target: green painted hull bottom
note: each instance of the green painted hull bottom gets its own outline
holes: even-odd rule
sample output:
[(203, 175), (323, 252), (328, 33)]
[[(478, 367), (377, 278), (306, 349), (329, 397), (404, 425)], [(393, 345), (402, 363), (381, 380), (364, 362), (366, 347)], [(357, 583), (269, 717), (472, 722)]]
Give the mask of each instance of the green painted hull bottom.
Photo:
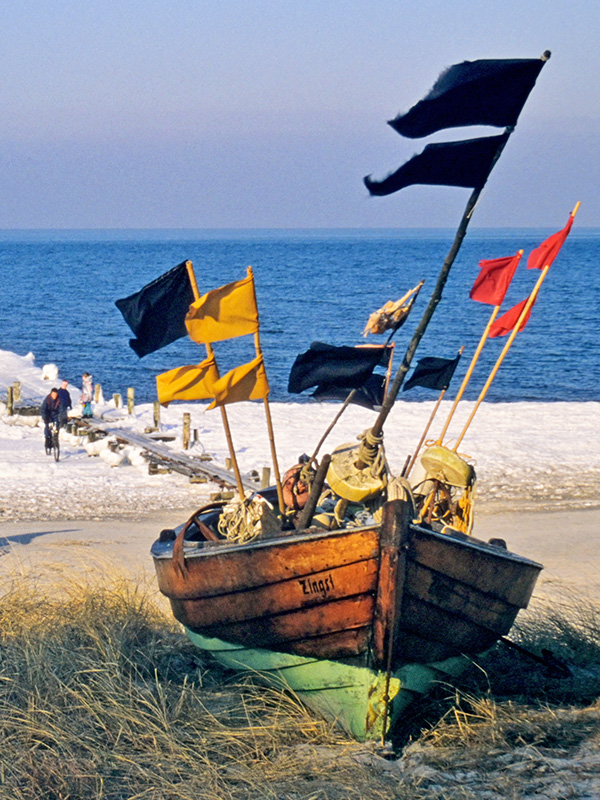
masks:
[[(248, 648), (218, 639), (205, 637), (186, 628), (186, 632), (192, 643), (200, 649), (209, 653), (220, 663), (231, 669), (251, 673), (273, 685), (293, 691), (305, 705), (325, 718), (336, 723), (357, 740), (380, 739), (384, 738), (385, 698), (386, 678), (385, 673), (363, 667), (350, 665), (342, 662), (303, 657), (259, 648)], [(388, 711), (386, 729), (398, 719), (409, 704), (432, 689), (434, 685), (458, 676), (472, 662), (463, 655), (432, 664), (406, 664), (391, 675), (389, 687), (390, 705)]]

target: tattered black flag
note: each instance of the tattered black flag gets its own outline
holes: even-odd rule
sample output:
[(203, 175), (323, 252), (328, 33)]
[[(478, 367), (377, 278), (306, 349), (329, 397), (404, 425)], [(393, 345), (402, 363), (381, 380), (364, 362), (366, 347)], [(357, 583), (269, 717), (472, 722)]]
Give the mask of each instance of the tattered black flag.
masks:
[(332, 385), (349, 389), (362, 387), (377, 365), (388, 359), (391, 348), (382, 345), (358, 347), (329, 345), (321, 342), (313, 342), (308, 351), (297, 356), (290, 373), (288, 385), (288, 393), (300, 393), (310, 387), (322, 385)]
[(369, 175), (363, 180), (371, 195), (381, 196), (390, 194), (410, 185), (417, 184), (446, 185), (479, 189), (485, 184), (497, 154), (506, 142), (508, 135), (505, 133), (501, 135), (454, 142), (428, 144), (421, 154), (416, 155), (396, 171), (381, 181), (375, 181)]
[(147, 285), (133, 295), (118, 300), (114, 303), (137, 338), (130, 340), (130, 345), (140, 358), (165, 346), (188, 334), (184, 321), (190, 305), (195, 299), (186, 266), (186, 262), (182, 262)]
[(388, 123), (401, 135), (411, 138), (423, 137), (443, 129), (471, 125), (514, 126), (544, 63), (542, 59), (515, 59), (466, 61), (452, 66), (442, 73), (428, 94), (405, 114), (399, 115)]
[(419, 360), (411, 377), (403, 386), (403, 392), (419, 386), (440, 391), (448, 388), (461, 356), (460, 352), (455, 359), (445, 359), (437, 357), (426, 357)]

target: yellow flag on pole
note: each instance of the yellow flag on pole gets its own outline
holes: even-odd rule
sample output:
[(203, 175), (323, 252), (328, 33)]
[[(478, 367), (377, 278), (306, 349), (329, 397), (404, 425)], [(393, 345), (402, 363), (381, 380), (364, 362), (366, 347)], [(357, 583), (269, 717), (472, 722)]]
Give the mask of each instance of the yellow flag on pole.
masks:
[(259, 323), (254, 288), (253, 276), (250, 274), (245, 278), (208, 292), (190, 305), (185, 322), (190, 338), (200, 344), (207, 344), (258, 332)]
[(214, 385), (213, 402), (208, 406), (207, 410), (220, 406), (237, 402), (259, 399), (263, 399), (268, 396), (270, 390), (264, 366), (262, 353), (252, 361), (235, 368), (219, 379)]
[(218, 377), (214, 356), (212, 355), (198, 365), (185, 366), (179, 367), (158, 375), (156, 379), (158, 399), (162, 405), (167, 405), (173, 400), (189, 400), (210, 399), (214, 397), (214, 387)]

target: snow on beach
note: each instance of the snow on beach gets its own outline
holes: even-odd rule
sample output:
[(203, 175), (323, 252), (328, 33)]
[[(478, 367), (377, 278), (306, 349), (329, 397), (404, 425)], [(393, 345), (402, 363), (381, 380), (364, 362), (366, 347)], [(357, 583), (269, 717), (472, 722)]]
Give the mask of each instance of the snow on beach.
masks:
[[(190, 484), (186, 477), (177, 473), (149, 475), (147, 462), (135, 447), (125, 447), (116, 455), (109, 450), (105, 439), (98, 455), (90, 455), (91, 447), (81, 438), (61, 432), (61, 461), (56, 463), (44, 453), (42, 425), (36, 417), (7, 416), (5, 404), (0, 404), (0, 520), (127, 518), (150, 512), (193, 508), (204, 502), (216, 487), (211, 484)], [(596, 445), (600, 419), (600, 403), (537, 403), (483, 404), (459, 450), (475, 462), (478, 476), (478, 501), (480, 510), (549, 509), (597, 507), (600, 481), (600, 454)], [(318, 403), (274, 403), (271, 407), (281, 472), (295, 463), (302, 452), (311, 452), (339, 409), (337, 405)], [(183, 411), (191, 413), (191, 428), (198, 430), (198, 438), (188, 455), (210, 453), (216, 464), (224, 465), (228, 452), (219, 411), (204, 412), (206, 403), (175, 403), (160, 412), (162, 430), (176, 437), (168, 446), (181, 451)], [(261, 403), (240, 403), (227, 408), (241, 471), (244, 475), (270, 465), (270, 453), (263, 407)], [(398, 473), (420, 437), (435, 402), (409, 403), (399, 400), (385, 423), (386, 454), (392, 470)], [(61, 377), (59, 370), (36, 365), (33, 354), (23, 357), (0, 349), (0, 397), (6, 397), (7, 387), (20, 380), (22, 404), (38, 404)], [(139, 405), (132, 416), (111, 401), (94, 405), (94, 416), (120, 428), (140, 433), (152, 425), (152, 404)], [(352, 405), (347, 409), (322, 449), (323, 453), (344, 442), (349, 442), (373, 423), (374, 413)], [(460, 406), (448, 434), (458, 435), (474, 404), (467, 401)], [(435, 436), (451, 405), (443, 403), (431, 433)], [(69, 386), (74, 406), (74, 413), (78, 413), (79, 386)]]

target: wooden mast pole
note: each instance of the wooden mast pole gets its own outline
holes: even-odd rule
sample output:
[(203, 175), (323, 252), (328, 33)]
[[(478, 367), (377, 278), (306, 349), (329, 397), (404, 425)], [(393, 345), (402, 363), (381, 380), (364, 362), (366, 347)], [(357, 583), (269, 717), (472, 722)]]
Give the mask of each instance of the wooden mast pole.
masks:
[[(245, 493), (233, 442), (226, 410), (224, 406), (220, 406), (221, 416), (230, 455), (233, 470), (236, 480), (239, 495), (242, 500), (245, 498)], [(192, 263), (189, 259), (186, 263), (186, 267), (193, 292), (195, 301), (199, 299), (200, 295)], [(211, 344), (207, 342), (206, 347), (207, 356), (213, 356), (214, 352)], [(216, 370), (218, 375), (218, 368), (215, 361)]]
[[(528, 299), (495, 364), (464, 427), (453, 449), (456, 451), (463, 439), (496, 374), (522, 325), (537, 296), (542, 283), (546, 276), (551, 265), (546, 263)], [(578, 202), (571, 213), (571, 217), (575, 217), (581, 203)]]
[[(271, 453), (276, 484), (279, 508), (282, 515), (285, 513), (285, 503), (283, 497), (282, 485), (276, 450), (274, 432), (268, 396), (263, 398)], [(262, 355), (262, 351), (260, 341), (259, 330), (254, 335), (255, 346), (257, 357)], [(257, 308), (255, 288), (252, 267), (248, 266), (247, 271), (248, 277), (252, 278), (252, 286), (254, 295), (255, 307)]]
[[(427, 306), (414, 332), (390, 389), (385, 398), (377, 419), (371, 431), (372, 439), (376, 441), (381, 437), (384, 423), (392, 408), (417, 348), (426, 330), (430, 320), (441, 299), (442, 295), (450, 270), (459, 251), (466, 233), (472, 214), (483, 188), (472, 190), (452, 245), (441, 268), (437, 281)], [(371, 454), (361, 447), (356, 463), (357, 469), (364, 469), (371, 461)], [(505, 146), (506, 140), (498, 151), (494, 160), (495, 164)]]
[[(460, 401), (468, 384), (488, 336), (492, 325), (500, 309), (500, 305), (494, 306), (494, 308), (484, 331), (463, 380), (448, 416), (436, 443), (441, 444)], [(524, 250), (518, 250), (519, 262)]]

